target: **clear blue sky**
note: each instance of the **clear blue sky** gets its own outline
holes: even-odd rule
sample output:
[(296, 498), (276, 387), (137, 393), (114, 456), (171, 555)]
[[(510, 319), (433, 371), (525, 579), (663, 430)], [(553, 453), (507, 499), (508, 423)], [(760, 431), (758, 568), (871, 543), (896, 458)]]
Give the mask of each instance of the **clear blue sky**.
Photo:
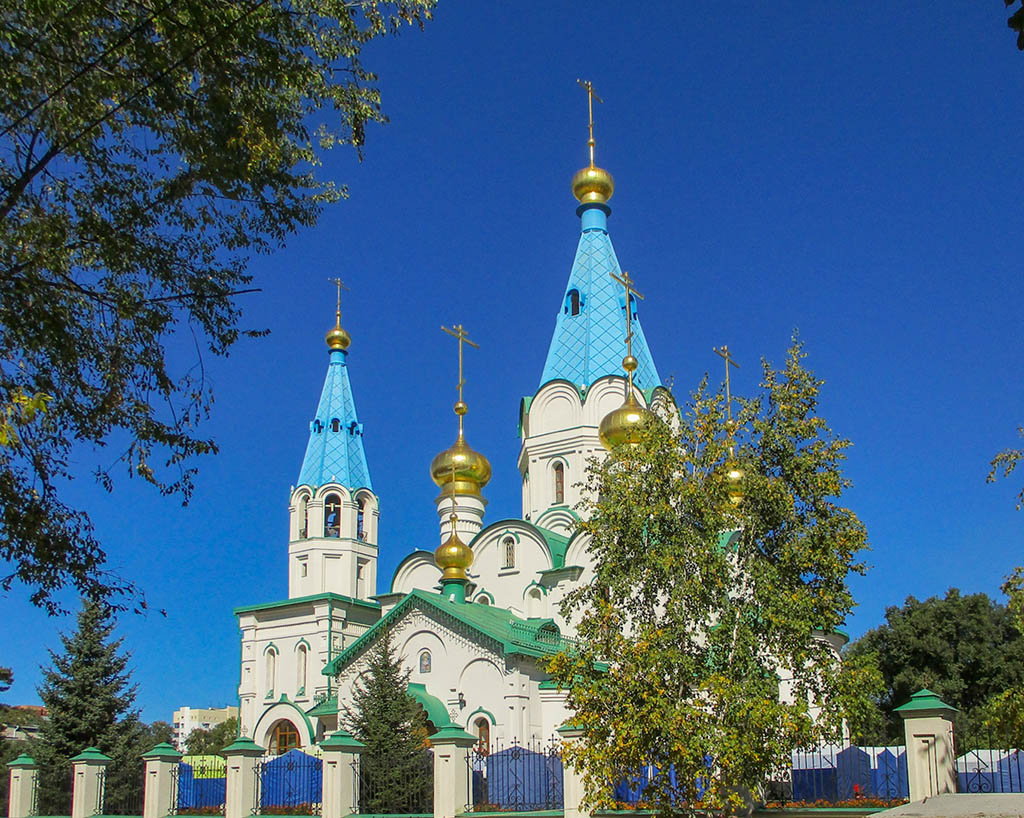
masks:
[[(443, 1), (428, 28), (374, 45), (366, 60), (379, 74), (390, 125), (370, 131), (364, 164), (343, 152), (329, 157), (323, 171), (350, 186), (351, 198), (325, 213), (319, 225), (251, 266), (260, 294), (245, 297), (246, 324), (273, 332), (205, 365), (218, 397), (207, 431), (221, 443), (221, 455), (203, 461), (194, 502), (185, 509), (124, 477), (108, 497), (88, 477), (96, 455), (80, 451), (71, 496), (89, 507), (113, 567), (136, 582), (167, 616), (124, 617), (121, 631), (132, 653), (144, 719), (169, 719), (175, 706), (235, 703), (239, 644), (232, 606), (286, 598), (287, 508), (328, 361), (322, 335), (333, 321), (333, 291), (326, 279), (339, 273), (350, 285), (343, 322), (354, 337), (349, 362), (373, 480), (381, 505), (381, 591), (404, 553), (437, 540), (429, 459), (453, 440), (454, 345), (438, 328), (462, 321), (483, 348), (467, 353), (468, 436), (494, 464), (487, 520), (519, 515), (517, 412), (519, 398), (535, 391), (578, 237), (569, 179), (586, 162), (586, 99), (575, 78), (590, 78), (606, 102), (596, 110), (599, 160), (617, 179), (610, 230), (620, 260), (646, 293), (640, 316), (660, 372), (686, 391), (708, 370), (721, 374), (711, 347), (727, 343), (742, 365), (734, 383), (738, 392), (755, 387), (761, 355), (778, 362), (798, 327), (817, 373), (826, 379), (821, 413), (854, 444), (846, 467), (855, 484), (848, 501), (869, 527), (872, 571), (852, 584), (859, 606), (848, 628), (855, 637), (882, 620), (886, 606), (959, 588), (996, 594), (1002, 577), (1024, 558), (1024, 513), (1013, 510), (1016, 481), (986, 485), (987, 463), (1024, 422), (1021, 346), (1024, 300), (1018, 233), (1024, 174), (1017, 144), (1024, 129), (1024, 66), (1000, 0), (892, 3), (570, 3)], [(6, 702), (33, 702), (46, 652), (72, 621), (44, 617), (18, 588), (0, 599), (0, 663), (14, 666), (16, 682)], [(189, 364), (192, 345), (183, 337), (171, 357)]]

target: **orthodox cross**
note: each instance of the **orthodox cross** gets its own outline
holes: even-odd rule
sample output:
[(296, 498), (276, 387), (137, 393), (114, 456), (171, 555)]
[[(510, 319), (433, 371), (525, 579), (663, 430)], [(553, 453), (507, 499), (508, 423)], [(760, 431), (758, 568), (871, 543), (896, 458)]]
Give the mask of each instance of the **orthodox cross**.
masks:
[(578, 84), (586, 90), (588, 94), (589, 134), (589, 138), (588, 143), (590, 155), (590, 166), (594, 167), (594, 154), (595, 142), (593, 132), (594, 121), (593, 120), (593, 103), (594, 99), (603, 104), (603, 100), (597, 95), (591, 82), (578, 79)]
[(463, 373), (463, 343), (468, 344), (473, 347), (479, 349), (479, 345), (470, 340), (462, 324), (458, 324), (450, 328), (443, 326), (441, 328), (443, 332), (457, 339), (458, 343), (458, 368), (459, 378), (457, 386), (458, 399), (455, 410), (459, 417), (460, 435), (462, 431), (463, 419), (466, 408), (463, 398), (463, 388), (465, 384)]
[(633, 382), (633, 372), (637, 367), (637, 363), (632, 354), (632, 340), (633, 336), (632, 321), (632, 303), (633, 296), (643, 301), (644, 297), (634, 286), (634, 281), (626, 270), (619, 276), (613, 271), (609, 275), (624, 287), (625, 293), (626, 332), (625, 336), (627, 355), (622, 363), (628, 374), (628, 394), (631, 394)]
[(725, 363), (725, 381), (727, 404), (727, 412), (730, 425), (732, 420), (731, 411), (730, 369), (730, 365), (739, 369), (739, 364), (733, 359), (727, 345), (724, 345), (720, 348), (713, 348), (713, 351), (723, 359)]
[(328, 281), (336, 285), (337, 289), (337, 299), (336, 316), (339, 327), (340, 326), (341, 308), (341, 293), (342, 289), (349, 291), (349, 287), (345, 285), (341, 278), (329, 278)]

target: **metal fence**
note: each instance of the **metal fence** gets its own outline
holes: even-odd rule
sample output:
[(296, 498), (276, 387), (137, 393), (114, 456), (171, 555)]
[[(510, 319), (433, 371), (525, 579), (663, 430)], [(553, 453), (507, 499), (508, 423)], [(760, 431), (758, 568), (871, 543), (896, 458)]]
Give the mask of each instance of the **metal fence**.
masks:
[(1024, 793), (1024, 750), (1017, 748), (1009, 748), (987, 735), (978, 735), (963, 747), (956, 741), (956, 766), (958, 791), (964, 793)]
[(266, 757), (258, 761), (255, 767), (256, 785), (255, 789), (256, 795), (252, 812), (268, 815), (298, 815), (313, 816), (321, 814), (323, 762), (321, 758), (294, 749), (282, 755)]
[(201, 756), (185, 756), (172, 771), (172, 802), (170, 814), (185, 815), (216, 815), (224, 813), (226, 794), (226, 760), (218, 755), (203, 755)]
[(883, 746), (861, 746), (843, 744), (822, 746), (793, 752), (790, 764), (770, 779), (766, 787), (768, 800), (786, 804), (806, 804), (865, 806), (885, 806), (903, 803), (909, 799), (909, 782), (906, 749), (903, 745)]
[(514, 742), (508, 744), (496, 743), (472, 748), (467, 756), (471, 781), (471, 802), (467, 808), (476, 811), (517, 811), (562, 809), (564, 805), (563, 772), (560, 745), (556, 739), (546, 741), (537, 740), (524, 743)]
[(108, 767), (99, 774), (100, 784), (95, 814), (123, 816), (142, 816), (145, 782), (144, 767), (141, 761), (122, 768)]
[(432, 750), (424, 750), (412, 776), (396, 770), (379, 769), (367, 763), (365, 757), (354, 763), (358, 766), (359, 798), (359, 812), (365, 814), (413, 815), (433, 815), (434, 760)]

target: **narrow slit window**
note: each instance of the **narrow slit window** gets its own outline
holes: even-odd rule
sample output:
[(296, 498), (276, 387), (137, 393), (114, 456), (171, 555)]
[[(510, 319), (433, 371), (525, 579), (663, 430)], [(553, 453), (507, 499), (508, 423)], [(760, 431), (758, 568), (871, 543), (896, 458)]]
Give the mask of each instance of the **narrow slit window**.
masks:
[(515, 540), (511, 537), (506, 537), (503, 542), (503, 568), (508, 569), (515, 568), (516, 563)]
[(553, 468), (554, 478), (554, 504), (564, 504), (564, 465), (561, 463), (556, 463)]

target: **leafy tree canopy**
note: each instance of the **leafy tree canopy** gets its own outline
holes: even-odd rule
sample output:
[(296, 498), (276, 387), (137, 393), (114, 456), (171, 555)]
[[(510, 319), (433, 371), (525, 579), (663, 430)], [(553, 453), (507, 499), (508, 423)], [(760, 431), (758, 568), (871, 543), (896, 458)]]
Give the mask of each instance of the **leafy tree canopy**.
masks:
[(846, 657), (875, 655), (886, 685), (878, 702), (886, 720), (883, 731), (877, 740), (895, 739), (903, 736), (902, 720), (893, 713), (893, 708), (903, 704), (920, 688), (928, 688), (960, 710), (956, 727), (961, 747), (978, 741), (980, 709), (990, 697), (1024, 681), (1024, 635), (1015, 627), (1010, 610), (982, 593), (963, 595), (952, 587), (943, 598), (933, 597), (923, 601), (908, 597), (902, 607), (887, 607), (884, 624), (870, 631), (847, 648)]
[(365, 673), (355, 687), (351, 706), (346, 706), (343, 721), (346, 729), (367, 746), (360, 753), (360, 776), (368, 785), (360, 787), (360, 812), (376, 814), (428, 812), (433, 783), (432, 771), (426, 753), (428, 734), (426, 717), (422, 708), (407, 692), (409, 672), (403, 669), (394, 649), (390, 631), (386, 629), (376, 647), (370, 652)]
[(86, 602), (78, 614), (76, 631), (61, 636), (62, 652), (50, 651), (50, 667), (44, 669), (43, 683), (38, 691), (49, 717), (42, 722), (38, 737), (31, 742), (31, 754), (40, 764), (40, 814), (61, 815), (69, 810), (69, 760), (88, 746), (95, 746), (112, 758), (105, 787), (108, 803), (117, 802), (127, 792), (137, 788), (142, 772), (139, 755), (153, 745), (145, 746), (148, 736), (134, 706), (136, 687), (131, 683), (128, 654), (122, 652), (122, 640), (113, 638), (115, 623), (108, 607), (95, 602)]
[[(317, 177), (320, 151), (344, 144), (361, 153), (368, 123), (385, 121), (375, 77), (361, 62), (362, 47), (382, 35), (428, 20), (435, 0), (246, 0), (178, 0), (171, 2), (41, 0), (6, 4), (0, 38), (0, 85), (5, 89), (0, 114), (0, 559), (10, 564), (0, 588), (19, 580), (33, 589), (32, 601), (55, 611), (54, 591), (69, 584), (89, 598), (131, 599), (135, 591), (127, 581), (104, 572), (104, 553), (85, 512), (63, 502), (59, 488), (72, 474), (68, 455), (74, 443), (116, 447), (96, 476), (110, 490), (117, 465), (186, 502), (193, 487), (193, 456), (217, 451), (195, 428), (210, 407), (211, 391), (203, 376), (202, 353), (224, 354), (240, 335), (237, 296), (249, 286), (246, 258), (278, 247), (298, 228), (314, 224), (323, 206), (345, 196), (345, 189)], [(165, 346), (176, 333), (200, 358), (183, 372), (168, 364)]]
[[(987, 478), (987, 482), (993, 482), (999, 477), (1008, 477), (1024, 458), (1024, 449), (1007, 448), (997, 454), (990, 463), (990, 470)], [(1017, 510), (1024, 508), (1024, 487), (1018, 495)], [(1024, 437), (1024, 427), (1019, 427), (1018, 436)], [(1024, 14), (1024, 7), (1020, 13)]]
[(238, 720), (233, 716), (224, 721), (209, 728), (199, 728), (192, 731), (189, 735), (187, 741), (187, 754), (194, 755), (219, 754), (222, 749), (232, 743), (238, 735)]
[[(839, 469), (849, 442), (834, 435), (816, 411), (821, 380), (803, 366), (803, 347), (795, 341), (781, 370), (764, 362), (762, 392), (742, 401), (736, 423), (730, 423), (723, 395), (709, 393), (705, 383), (695, 392), (680, 419), (669, 404), (636, 446), (618, 446), (607, 459), (592, 461), (588, 471), (586, 514), (579, 528), (590, 536), (596, 579), (569, 594), (562, 613), (578, 623), (579, 647), (554, 658), (551, 671), (568, 692), (568, 707), (584, 736), (567, 749), (568, 761), (583, 771), (589, 806), (611, 807), (610, 783), (634, 777), (650, 764), (655, 773), (643, 786), (641, 800), (664, 815), (698, 809), (739, 808), (745, 791), (756, 791), (772, 771), (788, 763), (792, 748), (839, 735), (843, 715), (857, 723), (871, 708), (867, 694), (880, 682), (869, 661), (843, 664), (825, 636), (836, 633), (853, 607), (847, 576), (865, 570), (857, 555), (866, 547), (865, 529), (854, 513), (838, 502), (849, 482)], [(744, 471), (738, 504), (729, 473)]]
[(0, 666), (0, 692), (6, 692), (12, 686), (14, 678), (12, 669), (8, 667), (4, 667)]
[[(996, 695), (987, 703), (983, 711), (984, 725), (989, 733), (990, 743), (1003, 748), (1024, 748), (1024, 682), (1019, 677), (1015, 684), (1011, 684), (1007, 689)], [(1024, 635), (1024, 566), (1018, 566), (1001, 587), (1009, 599), (1008, 609), (1018, 634)]]

